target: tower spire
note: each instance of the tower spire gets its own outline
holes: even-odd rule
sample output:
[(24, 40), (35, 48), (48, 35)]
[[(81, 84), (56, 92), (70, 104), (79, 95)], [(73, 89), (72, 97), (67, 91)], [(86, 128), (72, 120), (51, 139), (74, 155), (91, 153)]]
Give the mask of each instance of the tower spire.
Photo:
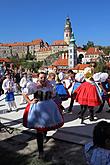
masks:
[(69, 46), (70, 40), (70, 39), (72, 31), (71, 22), (69, 16), (67, 16), (65, 25), (64, 30), (64, 40)]

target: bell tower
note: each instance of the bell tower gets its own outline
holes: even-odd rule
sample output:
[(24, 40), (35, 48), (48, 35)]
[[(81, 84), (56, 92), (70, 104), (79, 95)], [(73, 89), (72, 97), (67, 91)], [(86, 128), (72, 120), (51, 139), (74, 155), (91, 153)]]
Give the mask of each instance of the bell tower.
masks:
[(71, 36), (72, 30), (70, 19), (68, 16), (66, 19), (66, 21), (64, 29), (64, 40), (69, 46)]
[(75, 43), (75, 40), (74, 33), (71, 33), (70, 43), (68, 47), (68, 64), (69, 68), (71, 68), (75, 67), (76, 64), (77, 66), (77, 47)]

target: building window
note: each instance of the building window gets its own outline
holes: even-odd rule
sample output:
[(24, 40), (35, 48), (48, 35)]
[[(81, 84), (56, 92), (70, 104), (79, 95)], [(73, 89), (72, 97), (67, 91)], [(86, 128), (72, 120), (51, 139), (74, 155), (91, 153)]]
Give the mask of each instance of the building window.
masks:
[(72, 49), (70, 49), (70, 53), (72, 53)]
[(66, 34), (66, 37), (68, 37), (68, 34)]
[(70, 61), (70, 65), (72, 65), (72, 61)]
[(70, 59), (72, 59), (72, 55), (70, 55)]

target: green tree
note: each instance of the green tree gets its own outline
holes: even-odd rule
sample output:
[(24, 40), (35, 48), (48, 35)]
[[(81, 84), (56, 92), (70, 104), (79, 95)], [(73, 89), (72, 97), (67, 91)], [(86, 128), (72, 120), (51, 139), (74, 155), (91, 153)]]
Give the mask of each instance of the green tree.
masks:
[(38, 72), (38, 69), (42, 66), (43, 62), (41, 61), (36, 62), (36, 61), (31, 60), (27, 60), (24, 58), (20, 59), (16, 59), (16, 57), (12, 57), (10, 58), (15, 67), (22, 66), (25, 70), (25, 68), (30, 69), (31, 69), (35, 72)]
[(29, 51), (26, 55), (26, 60), (32, 60), (36, 57), (33, 55), (32, 55)]
[(94, 47), (95, 46), (93, 41), (88, 41), (86, 45), (83, 45), (83, 49), (86, 50), (90, 47)]
[(99, 56), (98, 62), (96, 63), (95, 72), (102, 72), (106, 71), (106, 63), (103, 56)]

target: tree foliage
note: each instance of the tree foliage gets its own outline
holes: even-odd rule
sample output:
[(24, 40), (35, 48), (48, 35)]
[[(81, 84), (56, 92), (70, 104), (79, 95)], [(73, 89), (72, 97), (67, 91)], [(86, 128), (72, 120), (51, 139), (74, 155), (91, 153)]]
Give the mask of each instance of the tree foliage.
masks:
[(94, 47), (95, 46), (93, 41), (88, 41), (86, 45), (83, 45), (83, 49), (86, 50), (90, 47)]
[(104, 54), (109, 55), (110, 51), (110, 46), (96, 46), (99, 47), (100, 50), (103, 50)]
[(28, 60), (32, 60), (36, 57), (33, 55), (32, 55), (29, 51), (26, 55), (26, 58), (24, 59)]
[(25, 68), (33, 70), (34, 72), (38, 72), (38, 69), (42, 66), (43, 62), (41, 61), (36, 62), (36, 61), (31, 60), (27, 60), (24, 58), (20, 59), (16, 59), (16, 57), (12, 57), (10, 58), (15, 67), (17, 67), (22, 66), (25, 70)]
[(99, 56), (98, 62), (96, 63), (95, 72), (106, 72), (107, 67), (106, 66), (106, 62), (103, 56)]

